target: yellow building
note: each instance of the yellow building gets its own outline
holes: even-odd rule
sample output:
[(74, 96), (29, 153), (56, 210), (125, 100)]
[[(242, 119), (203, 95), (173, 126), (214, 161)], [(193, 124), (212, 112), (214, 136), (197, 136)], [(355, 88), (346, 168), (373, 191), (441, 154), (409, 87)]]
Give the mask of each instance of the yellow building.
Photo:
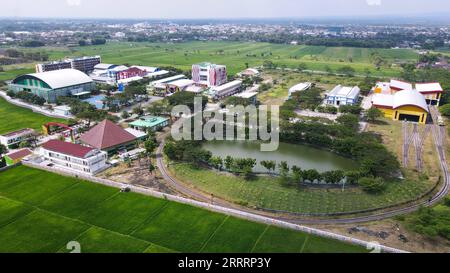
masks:
[(425, 97), (422, 94), (415, 90), (403, 90), (405, 91), (400, 91), (394, 94), (375, 94), (372, 101), (373, 106), (381, 110), (387, 118), (390, 118), (394, 120), (405, 120), (425, 124), (428, 118), (429, 110)]

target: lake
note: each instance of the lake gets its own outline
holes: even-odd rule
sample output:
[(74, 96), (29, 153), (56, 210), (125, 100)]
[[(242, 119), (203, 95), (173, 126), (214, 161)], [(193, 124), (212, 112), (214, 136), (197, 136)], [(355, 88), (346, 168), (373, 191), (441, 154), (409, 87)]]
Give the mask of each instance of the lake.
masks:
[(273, 152), (260, 152), (260, 143), (247, 141), (211, 141), (209, 142), (205, 142), (202, 147), (207, 150), (211, 151), (214, 156), (219, 156), (223, 158), (227, 156), (231, 156), (235, 158), (255, 158), (258, 163), (253, 171), (260, 172), (267, 172), (267, 170), (259, 164), (262, 160), (274, 160), (278, 164), (282, 161), (287, 161), (289, 166), (291, 167), (295, 165), (304, 169), (315, 169), (321, 172), (333, 170), (351, 170), (356, 169), (357, 165), (355, 161), (335, 154), (331, 152), (304, 145), (300, 145), (281, 143), (278, 150)]

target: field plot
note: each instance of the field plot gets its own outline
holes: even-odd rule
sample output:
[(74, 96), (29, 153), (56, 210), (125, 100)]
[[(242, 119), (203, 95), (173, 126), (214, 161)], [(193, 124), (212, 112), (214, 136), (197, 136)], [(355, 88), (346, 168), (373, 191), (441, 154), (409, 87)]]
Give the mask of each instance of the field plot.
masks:
[[(185, 205), (136, 194), (122, 193), (115, 189), (26, 167), (21, 166), (0, 173), (0, 252), (71, 252), (65, 247), (69, 241), (76, 241), (80, 243), (82, 252), (93, 253), (125, 252), (136, 253), (197, 252), (317, 252), (367, 252), (364, 248), (284, 229), (243, 220)], [(34, 191), (37, 197), (31, 196)]]
[(434, 185), (433, 181), (418, 178), (410, 179), (400, 182), (392, 182), (388, 183), (386, 191), (378, 195), (374, 195), (363, 192), (360, 188), (347, 187), (343, 193), (341, 189), (332, 189), (310, 188), (283, 185), (276, 179), (269, 177), (258, 177), (250, 182), (241, 177), (219, 174), (214, 171), (206, 169), (197, 169), (187, 164), (172, 164), (171, 173), (180, 181), (193, 186), (202, 191), (240, 204), (267, 209), (296, 213), (319, 214), (328, 214), (344, 212), (356, 212), (373, 208), (381, 208), (412, 200), (432, 189)]
[(122, 64), (123, 63), (162, 66), (174, 66), (188, 71), (193, 63), (209, 61), (227, 65), (230, 73), (234, 74), (244, 69), (246, 65), (253, 66), (260, 66), (266, 61), (271, 61), (279, 66), (284, 65), (291, 68), (297, 68), (300, 63), (305, 63), (308, 69), (313, 70), (325, 71), (327, 67), (335, 70), (345, 65), (349, 65), (362, 74), (367, 68), (375, 75), (397, 75), (401, 69), (386, 67), (377, 71), (372, 63), (374, 58), (378, 56), (390, 64), (399, 61), (415, 61), (419, 57), (413, 50), (397, 49), (374, 49), (362, 48), (284, 45), (280, 44), (240, 42), (186, 42), (188, 43), (172, 44), (130, 43), (111, 43), (106, 45), (75, 48), (75, 55), (92, 55), (99, 54), (105, 62)]
[(0, 115), (7, 118), (7, 120), (3, 120), (0, 124), (0, 134), (2, 134), (24, 128), (31, 128), (40, 131), (43, 124), (54, 121), (59, 122), (64, 122), (63, 119), (52, 118), (36, 113), (29, 109), (23, 108), (9, 103), (4, 99), (0, 97)]
[[(207, 61), (228, 65), (229, 74), (234, 74), (243, 70), (247, 66), (261, 66), (266, 61), (270, 61), (279, 66), (285, 66), (289, 68), (297, 68), (300, 64), (305, 65), (308, 70), (325, 71), (330, 69), (335, 71), (344, 66), (348, 65), (354, 68), (358, 73), (365, 74), (369, 70), (372, 75), (383, 76), (396, 76), (400, 74), (401, 68), (391, 65), (397, 62), (409, 61), (414, 62), (418, 60), (418, 55), (415, 51), (406, 49), (383, 49), (313, 46), (242, 42), (190, 42), (170, 44), (164, 43), (110, 42), (105, 45), (68, 48), (47, 47), (33, 50), (42, 50), (47, 52), (52, 60), (57, 60), (66, 57), (73, 57), (89, 55), (101, 55), (103, 62), (108, 63), (131, 65), (172, 66), (189, 71), (192, 64)], [(5, 66), (6, 72), (0, 72), (0, 80), (12, 79), (19, 74), (32, 72), (33, 64), (24, 64), (20, 67), (14, 66)], [(384, 60), (385, 65), (379, 69), (374, 66), (375, 60)], [(26, 51), (31, 49), (22, 49)]]

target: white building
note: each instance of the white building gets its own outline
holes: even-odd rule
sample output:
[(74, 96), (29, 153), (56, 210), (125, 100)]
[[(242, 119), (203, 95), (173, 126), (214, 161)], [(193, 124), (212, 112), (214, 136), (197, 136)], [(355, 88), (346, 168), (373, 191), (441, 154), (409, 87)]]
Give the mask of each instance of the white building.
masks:
[(4, 135), (0, 135), (0, 144), (1, 144), (7, 147), (18, 145), (23, 141), (25, 141), (31, 137), (34, 133), (34, 129), (25, 128), (27, 129), (23, 129), (5, 134)]
[(227, 81), (227, 70), (226, 66), (222, 65), (218, 65), (210, 63), (204, 62), (206, 63), (194, 64), (192, 67), (192, 79), (195, 83), (207, 86), (208, 87), (216, 87), (225, 84)]
[(71, 108), (69, 106), (65, 105), (61, 105), (53, 108), (54, 113), (61, 116), (67, 116), (67, 117), (71, 116)]
[(58, 140), (50, 140), (41, 147), (40, 155), (44, 157), (48, 161), (61, 168), (92, 175), (93, 175), (109, 167), (106, 163), (107, 157), (107, 153), (97, 149)]
[(236, 80), (219, 86), (213, 87), (212, 87), (210, 91), (210, 95), (215, 99), (219, 99), (227, 97), (235, 94), (240, 92), (241, 91), (241, 87), (243, 82), (240, 80)]
[(360, 92), (360, 88), (356, 86), (354, 87), (346, 87), (339, 85), (338, 85), (326, 95), (325, 103), (328, 105), (332, 105), (338, 107), (342, 105), (353, 105), (357, 103), (359, 99)]
[(311, 88), (312, 87), (312, 83), (308, 82), (303, 82), (305, 83), (300, 83), (294, 86), (289, 89), (289, 99), (291, 98), (293, 93), (304, 91), (305, 91)]

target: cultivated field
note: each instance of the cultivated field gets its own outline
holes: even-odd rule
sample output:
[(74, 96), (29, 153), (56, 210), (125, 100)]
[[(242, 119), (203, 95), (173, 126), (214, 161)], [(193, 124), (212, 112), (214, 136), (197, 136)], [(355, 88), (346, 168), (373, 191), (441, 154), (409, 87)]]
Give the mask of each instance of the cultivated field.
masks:
[(190, 252), (311, 252), (365, 252), (363, 248), (344, 244), (339, 242), (302, 233), (247, 221), (181, 204), (131, 193), (120, 193), (118, 189), (103, 186), (38, 170), (22, 166), (0, 173), (0, 252), (67, 252), (66, 244), (72, 240), (81, 243), (81, 252), (129, 252), (133, 253)]
[[(346, 65), (352, 66), (358, 73), (365, 74), (369, 70), (372, 75), (383, 76), (394, 76), (399, 75), (401, 69), (393, 64), (397, 62), (416, 61), (419, 57), (414, 51), (405, 49), (376, 49), (340, 47), (310, 46), (244, 42), (192, 42), (172, 44), (154, 43), (139, 43), (113, 42), (105, 45), (97, 46), (76, 47), (71, 49), (63, 48), (40, 48), (31, 50), (46, 50), (49, 54), (51, 59), (55, 60), (68, 56), (101, 55), (103, 62), (107, 63), (158, 66), (172, 66), (189, 71), (193, 63), (208, 61), (228, 65), (230, 75), (245, 69), (246, 65), (253, 66), (260, 66), (266, 61), (271, 61), (281, 67), (296, 68), (301, 64), (305, 64), (308, 70), (326, 71), (328, 67), (334, 71)], [(0, 73), (0, 80), (8, 79), (13, 73), (22, 72), (24, 70), (17, 70), (17, 66), (11, 67), (6, 66), (5, 69), (15, 69), (5, 73)], [(374, 63), (377, 56), (386, 62), (378, 71)], [(24, 68), (33, 68), (32, 63)]]
[(24, 128), (31, 128), (40, 131), (42, 125), (48, 122), (54, 121), (63, 122), (64, 120), (49, 117), (36, 113), (29, 109), (23, 108), (9, 103), (4, 99), (0, 97), (0, 114), (4, 119), (0, 123), (0, 134), (2, 134)]

